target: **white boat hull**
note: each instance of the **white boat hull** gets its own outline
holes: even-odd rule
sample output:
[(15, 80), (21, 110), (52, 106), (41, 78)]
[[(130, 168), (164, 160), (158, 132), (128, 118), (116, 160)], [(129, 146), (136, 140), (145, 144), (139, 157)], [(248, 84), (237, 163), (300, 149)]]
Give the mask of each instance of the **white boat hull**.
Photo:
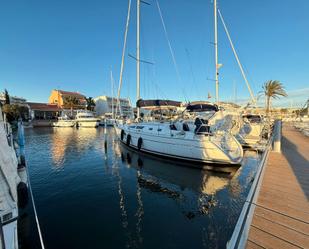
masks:
[(62, 121), (54, 122), (53, 125), (55, 127), (74, 127), (76, 123), (74, 122), (76, 121), (71, 121), (67, 120), (69, 121)]
[(240, 143), (244, 146), (248, 146), (251, 147), (255, 145), (261, 141), (261, 135), (263, 128), (262, 124), (244, 124), (241, 128), (239, 132), (236, 136), (236, 137)]
[(87, 120), (83, 120), (85, 121), (77, 121), (77, 126), (80, 127), (95, 128), (99, 126), (99, 121), (95, 120), (93, 121)]
[[(128, 125), (119, 125), (115, 126), (117, 135), (123, 143), (130, 147), (144, 152), (167, 157), (190, 161), (206, 163), (227, 164), (240, 164), (243, 156), (243, 151), (241, 146), (235, 138), (231, 136), (229, 143), (231, 148), (225, 148), (225, 150), (221, 149), (222, 137), (212, 136), (203, 136), (205, 135), (198, 136), (179, 131), (172, 131), (168, 134), (157, 134), (144, 132), (136, 129), (134, 130), (130, 129)], [(142, 141), (142, 146), (139, 146), (138, 142), (141, 137)], [(130, 136), (130, 142), (128, 142), (128, 137)], [(232, 150), (229, 153), (228, 150)]]

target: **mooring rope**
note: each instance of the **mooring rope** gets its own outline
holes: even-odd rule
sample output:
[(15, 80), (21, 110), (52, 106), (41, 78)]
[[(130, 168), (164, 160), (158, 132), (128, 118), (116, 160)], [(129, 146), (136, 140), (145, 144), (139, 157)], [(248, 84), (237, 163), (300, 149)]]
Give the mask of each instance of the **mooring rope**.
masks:
[(35, 204), (33, 194), (31, 185), (29, 172), (26, 166), (26, 171), (28, 180), (28, 184), (31, 197), (31, 199), (33, 207), (36, 223), (39, 236), (41, 247), (43, 249), (45, 249), (44, 243), (43, 241), (42, 234), (39, 221), (38, 218)]

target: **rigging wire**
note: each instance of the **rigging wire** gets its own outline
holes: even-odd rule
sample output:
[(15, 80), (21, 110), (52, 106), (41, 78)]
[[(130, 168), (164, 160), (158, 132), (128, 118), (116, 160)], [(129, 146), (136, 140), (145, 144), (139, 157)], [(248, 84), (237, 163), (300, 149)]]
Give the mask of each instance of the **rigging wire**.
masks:
[[(160, 18), (163, 28), (166, 40), (167, 40), (168, 45), (169, 49), (173, 62), (177, 76), (179, 82), (182, 86), (181, 82), (182, 83), (181, 77), (180, 75), (178, 66), (176, 61), (175, 54), (170, 41), (167, 31), (165, 23), (163, 17), (158, 0), (156, 0), (158, 10)], [(183, 87), (182, 90), (185, 98), (185, 100), (187, 100), (187, 96)]]
[(127, 15), (126, 26), (124, 36), (124, 41), (122, 55), (121, 66), (120, 71), (119, 84), (117, 98), (117, 108), (119, 108), (120, 115), (122, 115), (121, 109), (120, 106), (120, 93), (122, 85), (123, 72), (124, 68), (124, 62), (126, 47), (127, 37), (128, 29), (130, 18), (131, 0), (129, 0), (128, 5), (128, 10)]
[(250, 94), (250, 96), (254, 105), (256, 105), (256, 100), (254, 95), (251, 89), (250, 85), (244, 72), (243, 67), (240, 61), (236, 51), (233, 43), (226, 25), (220, 10), (218, 8), (218, 13), (221, 21), (223, 25), (225, 31), (231, 46), (233, 52), (236, 60), (240, 69), (242, 75), (244, 79)]
[(191, 61), (191, 57), (188, 49), (186, 47), (185, 49), (185, 53), (186, 51), (187, 58), (189, 65), (190, 70), (192, 77), (194, 89), (196, 92), (197, 95), (199, 93), (196, 82), (195, 75), (193, 69), (192, 63)]

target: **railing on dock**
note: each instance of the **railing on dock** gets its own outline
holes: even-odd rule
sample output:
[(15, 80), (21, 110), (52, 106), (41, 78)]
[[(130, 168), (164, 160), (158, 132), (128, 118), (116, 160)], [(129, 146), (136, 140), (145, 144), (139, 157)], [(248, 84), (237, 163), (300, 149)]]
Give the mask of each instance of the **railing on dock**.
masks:
[(262, 158), (258, 166), (256, 174), (250, 190), (243, 207), (235, 227), (231, 238), (227, 244), (227, 249), (241, 249), (245, 248), (248, 236), (249, 231), (253, 216), (255, 207), (255, 203), (257, 200), (257, 195), (261, 186), (262, 181), (266, 163), (267, 163), (269, 153), (272, 148), (276, 152), (281, 152), (281, 142), (282, 124), (282, 120), (275, 120), (274, 127), (266, 148), (262, 156)]

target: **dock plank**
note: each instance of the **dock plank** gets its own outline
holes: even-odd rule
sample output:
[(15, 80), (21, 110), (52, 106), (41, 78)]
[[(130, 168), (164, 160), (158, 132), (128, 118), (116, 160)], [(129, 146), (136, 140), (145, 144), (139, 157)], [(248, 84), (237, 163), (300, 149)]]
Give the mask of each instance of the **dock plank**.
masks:
[(246, 248), (309, 248), (309, 152), (309, 139), (290, 126), (283, 126), (282, 149), (282, 153), (271, 152), (267, 163), (265, 167), (265, 171), (258, 196), (256, 200), (256, 205), (249, 231), (249, 235), (247, 239)]
[(288, 216), (269, 210), (260, 207), (256, 207), (254, 215), (262, 217), (265, 219), (267, 219), (273, 222), (297, 231), (304, 234), (305, 235), (309, 236), (309, 224), (304, 222), (299, 222), (298, 220), (292, 219)]
[(254, 215), (254, 217), (252, 221), (252, 226), (253, 226), (262, 230), (263, 231), (273, 235), (283, 240), (289, 241), (291, 243), (302, 248), (304, 248), (309, 245), (309, 236), (306, 235), (288, 227), (275, 223), (269, 220), (259, 216)]
[(288, 242), (278, 238), (253, 226), (251, 226), (249, 236), (249, 241), (251, 241), (260, 246), (264, 248), (273, 249), (292, 249), (294, 248), (297, 249), (301, 248)]

